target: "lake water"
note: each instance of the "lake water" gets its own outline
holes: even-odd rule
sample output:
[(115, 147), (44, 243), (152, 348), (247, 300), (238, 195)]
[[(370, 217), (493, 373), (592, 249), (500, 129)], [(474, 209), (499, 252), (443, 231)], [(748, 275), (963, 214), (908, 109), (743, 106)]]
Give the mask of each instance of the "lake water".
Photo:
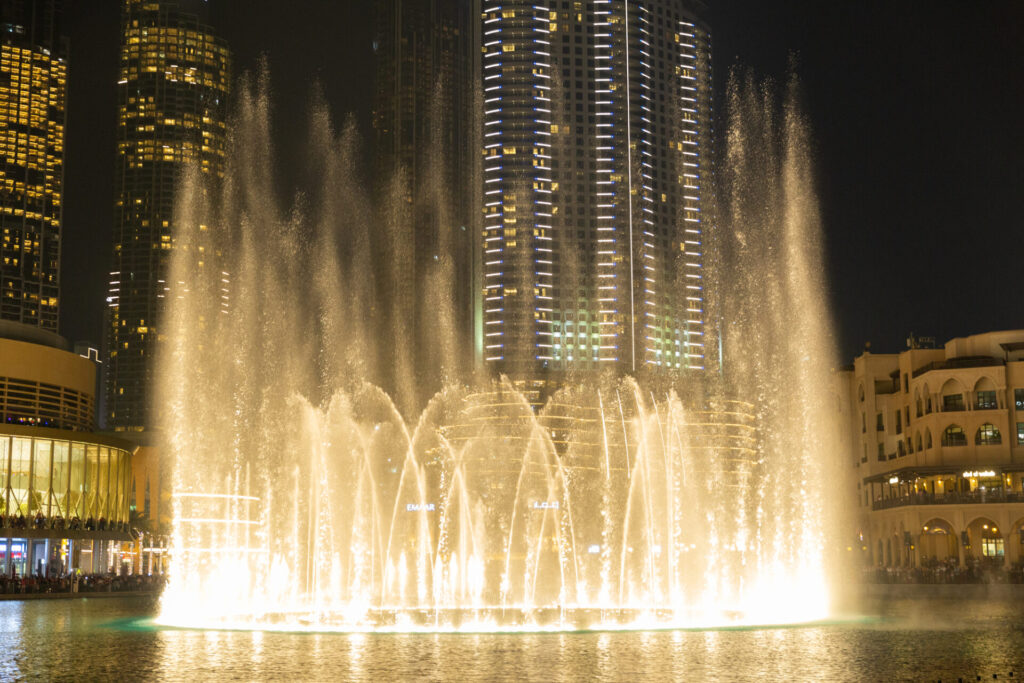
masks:
[(347, 681), (555, 681), (768, 680), (863, 681), (926, 680), (1020, 680), (1024, 675), (1024, 601), (946, 599), (875, 601), (858, 617), (805, 627), (704, 631), (456, 635), (355, 635), (228, 632), (155, 629), (141, 622), (155, 613), (155, 599), (134, 597), (0, 602), (0, 679), (204, 681), (234, 680)]

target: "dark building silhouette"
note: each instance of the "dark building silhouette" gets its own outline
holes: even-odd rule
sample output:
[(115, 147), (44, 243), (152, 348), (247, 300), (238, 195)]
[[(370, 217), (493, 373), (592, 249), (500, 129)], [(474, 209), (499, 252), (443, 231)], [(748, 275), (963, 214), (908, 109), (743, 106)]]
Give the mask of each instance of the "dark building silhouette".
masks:
[(154, 384), (154, 358), (162, 338), (161, 319), (171, 252), (175, 247), (175, 201), (177, 185), (185, 169), (192, 166), (216, 178), (224, 174), (230, 59), (228, 47), (202, 19), (205, 3), (152, 0), (125, 0), (122, 13), (122, 38), (119, 82), (118, 136), (115, 184), (116, 198), (113, 252), (108, 296), (107, 377), (107, 427), (119, 431), (141, 431), (154, 428), (151, 390)]
[[(441, 268), (450, 268), (449, 278), (455, 313), (455, 340), (466, 369), (470, 364), (473, 236), (476, 217), (474, 181), (478, 150), (476, 135), (474, 70), (479, 48), (475, 31), (476, 23), (472, 0), (377, 0), (377, 30), (374, 42), (377, 68), (373, 121), (375, 152), (375, 188), (380, 202), (406, 201), (413, 217), (411, 223), (414, 272), (409, 273), (407, 282), (388, 282), (380, 289), (383, 297), (391, 296), (389, 289), (411, 288), (420, 293), (429, 289), (428, 281)], [(416, 313), (416, 337), (425, 341), (435, 337), (433, 312), (427, 302), (420, 300)], [(419, 368), (432, 362), (421, 353), (417, 362)], [(380, 259), (390, 258), (386, 246), (378, 252)]]
[(68, 44), (62, 33), (62, 3), (56, 0), (4, 0), (0, 6), (0, 177), (0, 319), (37, 326), (53, 332), (57, 332), (60, 300), (60, 269), (68, 58)]

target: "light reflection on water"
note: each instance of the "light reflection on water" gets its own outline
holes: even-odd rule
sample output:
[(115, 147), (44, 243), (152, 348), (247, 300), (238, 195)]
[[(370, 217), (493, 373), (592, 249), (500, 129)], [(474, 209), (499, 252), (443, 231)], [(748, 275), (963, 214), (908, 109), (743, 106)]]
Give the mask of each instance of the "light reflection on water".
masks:
[(548, 682), (585, 680), (957, 680), (992, 679), (1024, 676), (1024, 620), (1019, 618), (1023, 602), (934, 600), (894, 601), (867, 610), (881, 619), (801, 628), (700, 631), (498, 634), (311, 634), (162, 630), (139, 626), (140, 620), (153, 616), (155, 603), (144, 598), (0, 602), (0, 679), (251, 680), (319, 680), (388, 681), (449, 679), (463, 681), (538, 680)]

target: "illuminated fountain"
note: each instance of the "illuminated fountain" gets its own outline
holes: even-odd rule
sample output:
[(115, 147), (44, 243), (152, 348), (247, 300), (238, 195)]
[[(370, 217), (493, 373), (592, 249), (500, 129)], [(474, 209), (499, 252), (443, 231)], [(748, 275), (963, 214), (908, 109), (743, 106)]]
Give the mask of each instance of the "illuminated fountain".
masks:
[[(694, 391), (605, 376), (560, 390), (538, 411), (505, 379), (460, 384), (440, 356), (434, 379), (442, 387), (411, 420), (377, 384), (382, 367), (399, 368), (388, 379), (401, 393), (423, 381), (391, 349), (409, 343), (368, 310), (409, 310), (409, 290), (374, 291), (367, 201), (353, 171), (352, 133), (335, 138), (323, 113), (314, 115), (311, 162), (324, 180), (324, 191), (284, 217), (275, 204), (266, 95), (243, 100), (226, 186), (214, 196), (192, 181), (182, 194), (179, 236), (170, 283), (169, 349), (161, 370), (169, 444), (175, 456), (172, 574), (161, 607), (161, 622), (188, 626), (316, 630), (523, 629), (690, 627), (813, 620), (828, 614), (829, 459), (836, 453), (830, 392), (831, 338), (821, 272), (819, 229), (803, 126), (791, 102), (779, 107), (750, 83), (733, 86), (721, 223), (708, 277), (717, 295), (708, 313), (722, 323), (725, 372)], [(450, 276), (419, 302), (450, 321)], [(401, 251), (407, 224), (388, 227), (389, 246)], [(452, 333), (440, 330), (433, 343), (449, 349)]]

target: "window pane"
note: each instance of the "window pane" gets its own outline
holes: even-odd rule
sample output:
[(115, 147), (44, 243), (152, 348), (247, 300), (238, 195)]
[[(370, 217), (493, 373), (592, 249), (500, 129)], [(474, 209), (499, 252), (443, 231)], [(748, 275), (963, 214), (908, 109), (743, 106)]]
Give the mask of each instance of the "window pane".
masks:
[(96, 510), (96, 497), (98, 470), (98, 448), (93, 445), (86, 445), (86, 452), (85, 456), (86, 462), (84, 500), (84, 519), (91, 518), (95, 521), (98, 516)]
[(5, 436), (0, 438), (0, 514), (7, 515), (7, 489), (8, 483), (7, 479), (10, 438)]
[(109, 520), (110, 516), (109, 506), (109, 450), (105, 447), (101, 447), (99, 454), (99, 458), (98, 465), (99, 469), (97, 491), (96, 513), (97, 520), (101, 517)]
[(943, 432), (942, 446), (962, 446), (967, 444), (966, 435), (961, 427), (955, 425), (951, 425)]
[(48, 439), (35, 439), (35, 458), (30, 506), (30, 510), (34, 515), (38, 512), (48, 518), (50, 512), (49, 490), (50, 486), (50, 462), (52, 441)]
[(68, 465), (69, 445), (67, 441), (55, 441), (53, 448), (53, 473), (52, 482), (54, 499), (57, 509), (51, 513), (64, 517), (68, 517), (68, 508), (67, 491), (69, 480), (69, 469)]
[(982, 540), (982, 551), (984, 556), (989, 557), (998, 557), (1000, 558), (1004, 556), (1004, 543), (1002, 538), (987, 538)]
[(981, 391), (977, 392), (977, 402), (976, 407), (979, 409), (993, 409), (997, 408), (996, 392), (993, 390), (991, 391)]
[(84, 508), (85, 494), (87, 486), (86, 477), (85, 447), (83, 443), (71, 443), (70, 482), (70, 499), (69, 504), (70, 514), (72, 518), (76, 517), (83, 522), (86, 516)]
[(12, 446), (11, 475), (11, 489), (10, 514), (28, 516), (28, 492), (31, 485), (29, 480), (32, 456), (31, 449), (31, 440), (27, 438), (14, 438)]
[(1001, 443), (1001, 436), (997, 428), (991, 424), (983, 424), (978, 430), (976, 437), (976, 445), (997, 445)]

